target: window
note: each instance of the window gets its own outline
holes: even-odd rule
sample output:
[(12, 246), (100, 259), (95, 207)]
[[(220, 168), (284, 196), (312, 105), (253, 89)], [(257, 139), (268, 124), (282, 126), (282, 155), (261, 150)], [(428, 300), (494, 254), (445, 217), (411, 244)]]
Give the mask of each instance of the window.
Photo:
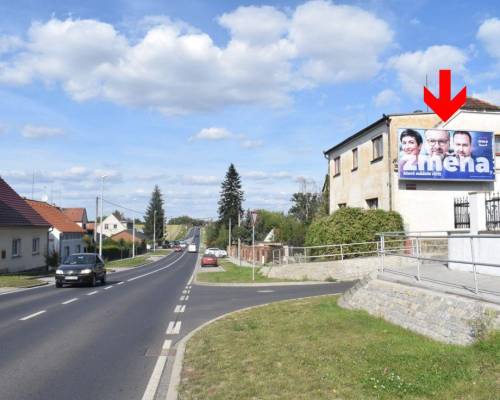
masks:
[(334, 160), (334, 176), (336, 176), (340, 175), (340, 157), (336, 157)]
[(78, 245), (76, 247), (76, 252), (79, 253), (81, 252), (81, 247), (82, 246)]
[(113, 225), (114, 229), (117, 229), (117, 224), (115, 224)]
[(500, 156), (500, 135), (496, 135), (495, 138), (495, 154)]
[(12, 257), (20, 257), (21, 255), (21, 239), (14, 239), (12, 242)]
[(32, 253), (35, 254), (39, 254), (40, 248), (40, 238), (33, 238), (32, 245)]
[(1, 253), (1, 258), (4, 259), (6, 258), (6, 250), (2, 250)]
[(372, 199), (367, 199), (366, 202), (369, 209), (377, 209), (378, 207), (378, 198), (370, 198)]
[(107, 231), (109, 229), (109, 225), (107, 224), (106, 223), (104, 227)]
[(346, 203), (339, 203), (338, 206), (338, 208), (345, 208), (347, 206)]
[(357, 170), (358, 166), (358, 149), (356, 148), (352, 150), (352, 171)]
[(377, 161), (383, 158), (383, 138), (384, 137), (380, 136), (376, 138), (375, 137), (372, 141), (373, 149), (373, 157), (372, 162)]
[(70, 248), (69, 246), (65, 246), (64, 249), (64, 259), (68, 258), (70, 254)]

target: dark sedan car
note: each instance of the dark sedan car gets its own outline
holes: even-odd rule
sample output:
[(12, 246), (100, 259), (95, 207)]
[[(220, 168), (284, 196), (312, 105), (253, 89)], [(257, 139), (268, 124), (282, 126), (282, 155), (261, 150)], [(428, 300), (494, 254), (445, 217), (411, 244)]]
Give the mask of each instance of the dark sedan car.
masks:
[(103, 286), (106, 282), (106, 269), (103, 261), (98, 254), (92, 253), (83, 253), (81, 254), (74, 254), (68, 257), (59, 267), (56, 271), (55, 277), (56, 283), (56, 287), (60, 288), (65, 284), (87, 284), (94, 287), (99, 280)]

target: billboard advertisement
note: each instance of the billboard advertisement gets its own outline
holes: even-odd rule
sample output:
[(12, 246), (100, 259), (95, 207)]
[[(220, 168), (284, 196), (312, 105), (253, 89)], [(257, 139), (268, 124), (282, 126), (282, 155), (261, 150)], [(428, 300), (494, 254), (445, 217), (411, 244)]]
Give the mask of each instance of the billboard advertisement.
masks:
[(464, 130), (421, 129), (411, 128), (398, 129), (399, 149), (398, 163), (399, 179), (414, 180), (473, 181), (495, 181), (495, 172), (493, 151), (494, 145), (494, 137), (492, 132), (485, 132)]

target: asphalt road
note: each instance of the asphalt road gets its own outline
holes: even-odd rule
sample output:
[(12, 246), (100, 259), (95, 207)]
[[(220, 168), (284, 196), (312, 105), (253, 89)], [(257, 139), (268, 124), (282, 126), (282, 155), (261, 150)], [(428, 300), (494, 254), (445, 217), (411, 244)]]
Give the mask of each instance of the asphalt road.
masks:
[[(351, 284), (334, 284), (313, 286), (247, 287), (213, 287), (188, 285), (196, 264), (197, 254), (183, 252), (172, 254), (150, 265), (109, 275), (107, 285), (94, 288), (80, 287), (57, 289), (52, 286), (0, 296), (0, 396), (2, 400), (38, 399), (42, 400), (95, 399), (118, 400), (152, 398), (160, 382), (153, 378), (164, 370), (158, 361), (167, 354), (165, 343), (174, 344), (199, 325), (219, 315), (238, 309), (279, 300), (345, 291)], [(169, 380), (162, 377), (163, 386)], [(164, 392), (158, 389), (157, 398)]]

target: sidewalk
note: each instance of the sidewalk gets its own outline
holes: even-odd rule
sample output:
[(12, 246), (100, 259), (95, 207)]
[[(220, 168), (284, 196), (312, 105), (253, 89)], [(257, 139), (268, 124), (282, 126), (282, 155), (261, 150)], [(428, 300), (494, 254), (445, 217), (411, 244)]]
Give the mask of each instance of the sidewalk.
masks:
[(473, 272), (467, 272), (450, 269), (443, 264), (437, 263), (425, 263), (420, 266), (420, 280), (417, 279), (417, 269), (416, 265), (409, 264), (386, 267), (383, 273), (379, 274), (379, 278), (390, 281), (410, 284), (442, 292), (451, 293), (496, 303), (500, 305), (500, 276), (477, 274), (479, 293), (475, 295), (475, 284)]

